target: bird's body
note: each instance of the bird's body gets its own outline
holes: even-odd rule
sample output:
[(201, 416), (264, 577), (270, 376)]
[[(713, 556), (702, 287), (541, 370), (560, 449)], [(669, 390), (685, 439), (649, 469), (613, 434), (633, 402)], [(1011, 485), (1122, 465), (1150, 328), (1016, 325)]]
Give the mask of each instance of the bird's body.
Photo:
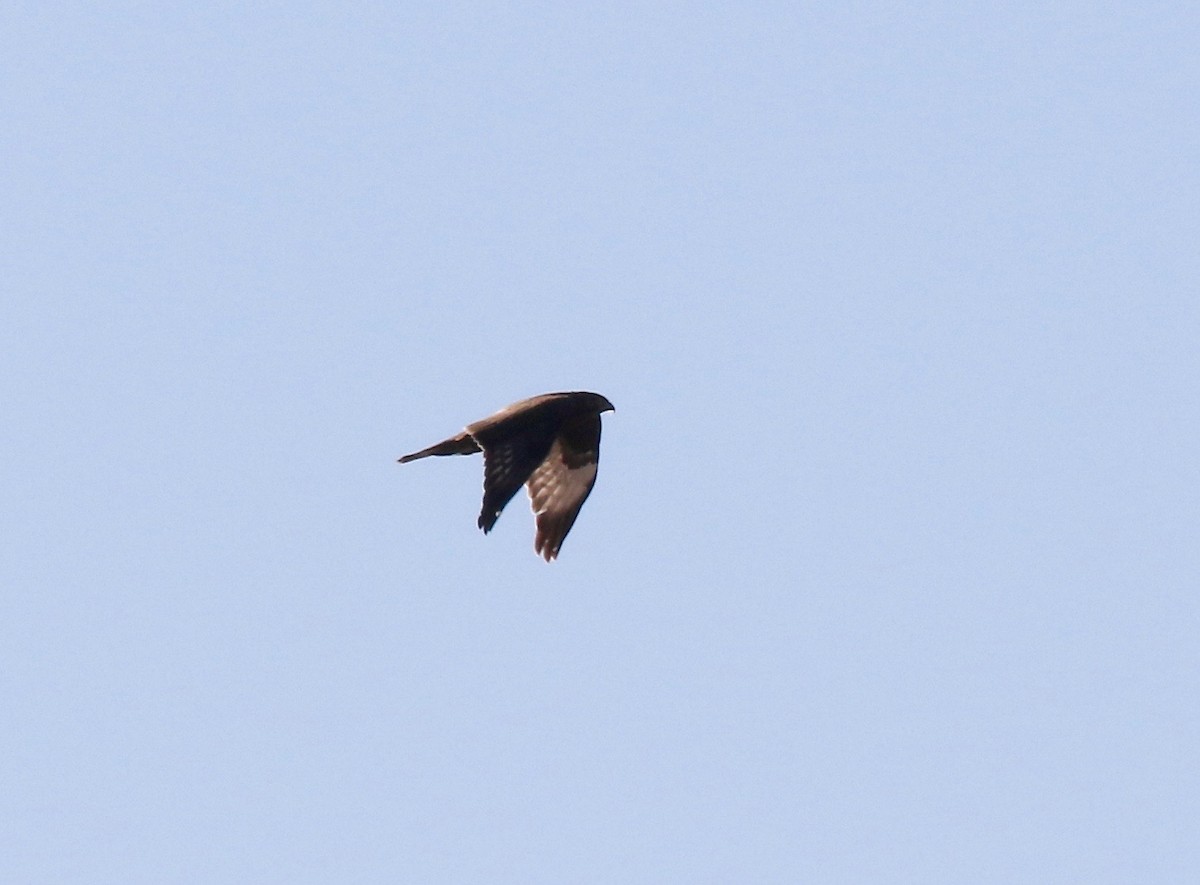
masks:
[(586, 391), (543, 394), (509, 405), (489, 417), (469, 425), (462, 433), (399, 459), (401, 464), (431, 456), (484, 453), (484, 497), (478, 525), (486, 533), (490, 531), (505, 506), (522, 486), (526, 484), (537, 525), (534, 549), (548, 561), (553, 560), (592, 488), (596, 477), (601, 427), (600, 414), (614, 408), (604, 396)]

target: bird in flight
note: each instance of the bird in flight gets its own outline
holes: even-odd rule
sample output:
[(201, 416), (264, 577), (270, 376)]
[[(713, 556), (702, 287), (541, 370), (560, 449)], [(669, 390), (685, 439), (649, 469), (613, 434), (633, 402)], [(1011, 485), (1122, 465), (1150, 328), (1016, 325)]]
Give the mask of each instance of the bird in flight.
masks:
[(466, 427), (462, 433), (422, 450), (399, 458), (401, 464), (430, 456), (463, 455), (484, 452), (484, 495), (478, 525), (486, 534), (492, 529), (502, 511), (521, 486), (525, 484), (536, 520), (535, 551), (548, 562), (555, 559), (595, 482), (601, 433), (601, 414), (615, 408), (604, 396), (589, 392), (563, 392), (545, 394), (522, 400)]

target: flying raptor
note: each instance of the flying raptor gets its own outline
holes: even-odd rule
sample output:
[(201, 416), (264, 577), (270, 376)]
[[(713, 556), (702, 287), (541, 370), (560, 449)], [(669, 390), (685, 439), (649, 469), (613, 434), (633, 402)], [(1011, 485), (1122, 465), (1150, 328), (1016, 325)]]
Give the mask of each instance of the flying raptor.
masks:
[(492, 529), (502, 511), (522, 485), (526, 485), (536, 519), (535, 551), (548, 562), (555, 559), (595, 482), (601, 433), (601, 414), (615, 408), (603, 395), (587, 392), (564, 392), (539, 395), (510, 405), (495, 414), (467, 426), (463, 432), (423, 450), (401, 457), (400, 464), (430, 456), (463, 455), (484, 452), (484, 495), (478, 525), (486, 534)]

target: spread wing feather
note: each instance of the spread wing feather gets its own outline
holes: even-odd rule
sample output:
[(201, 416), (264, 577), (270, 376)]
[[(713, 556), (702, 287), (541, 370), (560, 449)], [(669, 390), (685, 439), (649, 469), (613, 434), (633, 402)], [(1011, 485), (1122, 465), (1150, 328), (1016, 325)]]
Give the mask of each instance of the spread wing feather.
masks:
[(478, 525), (485, 533), (490, 532), (505, 506), (526, 482), (539, 464), (544, 460), (554, 438), (552, 428), (538, 428), (527, 432), (515, 434), (484, 445), (484, 492), (482, 508), (478, 520)]
[(534, 471), (528, 482), (528, 492), (536, 521), (535, 551), (548, 562), (556, 558), (562, 543), (575, 521), (596, 480), (598, 466), (594, 460), (571, 466), (563, 456), (563, 446), (556, 440), (547, 457)]
[(562, 543), (575, 521), (596, 480), (601, 426), (598, 414), (577, 416), (563, 423), (547, 455), (533, 472), (528, 481), (528, 492), (536, 519), (535, 549), (547, 562), (556, 558)]

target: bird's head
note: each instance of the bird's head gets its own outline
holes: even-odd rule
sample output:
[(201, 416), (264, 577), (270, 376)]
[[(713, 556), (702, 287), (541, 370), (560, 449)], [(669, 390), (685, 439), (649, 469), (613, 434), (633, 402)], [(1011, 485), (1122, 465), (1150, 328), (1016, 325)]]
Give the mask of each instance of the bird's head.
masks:
[(615, 411), (615, 408), (607, 398), (599, 394), (591, 393), (587, 395), (591, 398), (592, 405), (599, 414), (607, 411)]

